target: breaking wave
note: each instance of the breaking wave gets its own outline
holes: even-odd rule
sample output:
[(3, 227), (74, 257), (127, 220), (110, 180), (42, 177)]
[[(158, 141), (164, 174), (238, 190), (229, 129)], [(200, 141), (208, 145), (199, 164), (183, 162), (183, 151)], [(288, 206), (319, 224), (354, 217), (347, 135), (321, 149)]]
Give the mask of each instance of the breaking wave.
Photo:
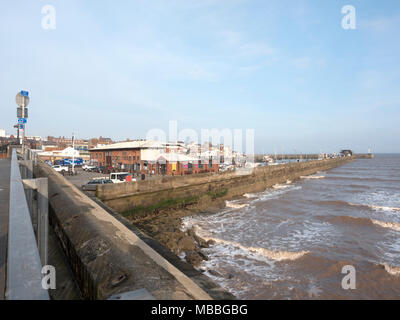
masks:
[(296, 190), (298, 190), (302, 189), (302, 186), (295, 185), (291, 184), (292, 182), (288, 180), (285, 184), (277, 184), (272, 187), (267, 189), (263, 192), (255, 193), (247, 193), (242, 196), (248, 199), (251, 199), (251, 202), (269, 200), (278, 198), (285, 193)]
[(249, 206), (249, 204), (243, 204), (237, 203), (233, 201), (226, 201), (225, 204), (227, 208), (238, 209), (244, 208)]
[(287, 184), (277, 184), (273, 186), (273, 189), (285, 189), (289, 187), (289, 185)]
[(356, 207), (376, 210), (391, 211), (400, 211), (400, 208), (396, 207), (384, 206), (373, 205), (363, 204), (352, 203), (344, 201), (336, 200), (338, 201), (321, 201), (317, 202), (317, 204), (322, 205), (328, 205), (347, 206)]
[(288, 261), (286, 260), (292, 261), (300, 258), (309, 253), (309, 251), (291, 252), (286, 251), (270, 250), (264, 248), (258, 247), (248, 247), (236, 242), (225, 240), (219, 238), (209, 237), (204, 237), (204, 240), (209, 241), (211, 240), (217, 244), (220, 244), (235, 247), (247, 252), (256, 254), (272, 260), (279, 261)]
[(382, 227), (385, 228), (394, 229), (392, 230), (400, 231), (400, 223), (391, 222), (387, 222), (373, 219), (372, 222), (373, 223)]
[(247, 193), (243, 195), (244, 197), (249, 199), (252, 198), (256, 198), (258, 195), (254, 193)]
[(371, 225), (373, 224), (371, 219), (367, 218), (358, 217), (346, 216), (317, 216), (317, 218), (324, 220), (329, 220), (330, 222), (343, 223), (351, 223), (358, 224)]
[(360, 217), (344, 216), (316, 216), (320, 219), (324, 219), (323, 220), (327, 219), (331, 221), (332, 222), (353, 223), (358, 224), (362, 224), (377, 225), (384, 228), (388, 228), (396, 231), (400, 231), (400, 223), (385, 221), (367, 218)]
[(385, 206), (369, 205), (367, 206), (373, 209), (375, 209), (387, 211), (400, 211), (400, 208), (396, 207)]
[(381, 264), (381, 266), (383, 266), (388, 273), (395, 276), (400, 276), (400, 267), (391, 266), (385, 263)]
[(322, 179), (326, 177), (322, 175), (317, 176), (315, 175), (311, 175), (309, 176), (300, 176), (301, 179)]
[(400, 180), (398, 179), (391, 179), (373, 178), (354, 177), (348, 176), (329, 176), (325, 178), (331, 180), (351, 180), (358, 181), (366, 183), (367, 182), (385, 182), (383, 183), (392, 182), (400, 182)]

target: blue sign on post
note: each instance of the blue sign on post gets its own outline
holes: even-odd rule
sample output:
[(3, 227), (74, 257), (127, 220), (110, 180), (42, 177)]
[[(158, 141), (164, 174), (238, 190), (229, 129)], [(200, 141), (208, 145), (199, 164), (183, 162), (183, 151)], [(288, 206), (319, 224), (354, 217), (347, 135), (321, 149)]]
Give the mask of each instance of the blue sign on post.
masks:
[(19, 124), (19, 128), (20, 130), (24, 130), (24, 125), (23, 124)]
[(19, 118), (18, 120), (18, 124), (26, 124), (27, 123), (27, 119), (25, 118)]
[(21, 96), (24, 96), (28, 97), (29, 96), (29, 92), (25, 91), (21, 91)]

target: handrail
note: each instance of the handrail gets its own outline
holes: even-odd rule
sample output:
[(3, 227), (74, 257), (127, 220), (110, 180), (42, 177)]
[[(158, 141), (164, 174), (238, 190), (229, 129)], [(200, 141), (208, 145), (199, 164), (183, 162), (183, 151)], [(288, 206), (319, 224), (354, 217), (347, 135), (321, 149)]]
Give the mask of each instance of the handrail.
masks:
[(48, 291), (42, 288), (42, 267), (27, 202), (22, 181), (17, 157), (16, 150), (13, 148), (11, 163), (10, 188), (9, 220), (8, 243), (7, 282), (6, 298), (9, 300), (49, 300)]

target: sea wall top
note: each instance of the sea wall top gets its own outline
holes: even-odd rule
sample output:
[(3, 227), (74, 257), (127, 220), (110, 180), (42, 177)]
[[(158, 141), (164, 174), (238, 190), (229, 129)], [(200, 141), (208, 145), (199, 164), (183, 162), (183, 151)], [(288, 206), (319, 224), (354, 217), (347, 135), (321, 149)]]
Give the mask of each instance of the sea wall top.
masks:
[(96, 196), (102, 200), (114, 199), (137, 193), (148, 192), (182, 187), (194, 185), (205, 184), (226, 180), (237, 179), (246, 176), (254, 176), (256, 179), (277, 174), (287, 172), (303, 171), (309, 169), (321, 166), (322, 167), (328, 164), (332, 164), (332, 165), (354, 159), (352, 157), (342, 158), (310, 161), (306, 162), (293, 163), (271, 166), (260, 167), (253, 169), (249, 169), (209, 174), (202, 174), (190, 176), (183, 176), (165, 177), (161, 179), (153, 180), (145, 180), (141, 181), (116, 184), (97, 185)]

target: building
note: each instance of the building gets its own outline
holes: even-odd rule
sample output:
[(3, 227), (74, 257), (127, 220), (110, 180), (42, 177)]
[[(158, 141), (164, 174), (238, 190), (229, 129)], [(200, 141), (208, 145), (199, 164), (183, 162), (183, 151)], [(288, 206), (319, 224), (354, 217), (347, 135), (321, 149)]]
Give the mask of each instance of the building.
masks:
[(97, 147), (89, 150), (91, 163), (99, 167), (105, 168), (108, 171), (127, 171), (138, 174), (175, 175), (182, 175), (195, 174), (207, 172), (217, 172), (219, 169), (219, 165), (212, 162), (200, 161), (200, 157), (196, 156), (187, 155), (187, 149), (183, 144), (163, 143), (155, 141), (141, 140), (123, 142)]
[(340, 154), (344, 155), (345, 156), (351, 156), (353, 155), (353, 151), (351, 150), (341, 150)]
[(50, 147), (46, 149), (46, 150), (38, 152), (38, 156), (44, 161), (50, 161), (53, 163), (58, 160), (70, 159), (75, 158), (75, 159), (82, 158), (83, 162), (86, 163), (89, 161), (89, 157), (84, 159), (80, 154), (79, 151), (76, 150), (70, 147), (61, 150), (57, 148), (52, 148)]
[(92, 164), (110, 171), (128, 171), (134, 173), (147, 173), (154, 169), (149, 167), (148, 161), (141, 158), (146, 153), (154, 153), (153, 157), (165, 151), (165, 147), (159, 143), (151, 141), (141, 140), (137, 140), (122, 142), (106, 145), (100, 145), (89, 150), (90, 156), (90, 161)]

